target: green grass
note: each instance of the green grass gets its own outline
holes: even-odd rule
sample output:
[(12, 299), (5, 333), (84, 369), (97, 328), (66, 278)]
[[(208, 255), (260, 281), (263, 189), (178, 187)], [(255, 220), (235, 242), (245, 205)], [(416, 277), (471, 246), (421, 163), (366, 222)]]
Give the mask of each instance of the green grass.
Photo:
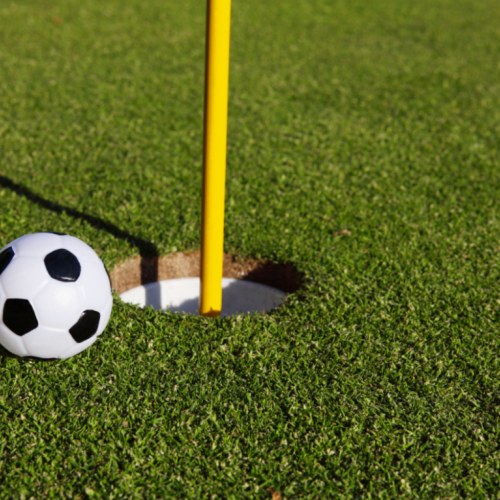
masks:
[[(117, 297), (108, 329), (92, 348), (68, 361), (42, 363), (0, 356), (0, 498), (270, 498), (275, 491), (283, 498), (498, 498), (500, 457), (499, 219), (500, 169), (500, 5), (497, 1), (449, 0), (295, 0), (233, 0), (226, 226), (226, 251), (293, 263), (305, 276), (304, 287), (276, 313), (216, 320), (160, 313), (123, 304)], [(205, 6), (202, 1), (119, 0), (7, 0), (0, 7), (0, 246), (27, 232), (54, 230), (73, 234), (92, 244), (109, 268), (138, 252), (163, 254), (199, 248)]]

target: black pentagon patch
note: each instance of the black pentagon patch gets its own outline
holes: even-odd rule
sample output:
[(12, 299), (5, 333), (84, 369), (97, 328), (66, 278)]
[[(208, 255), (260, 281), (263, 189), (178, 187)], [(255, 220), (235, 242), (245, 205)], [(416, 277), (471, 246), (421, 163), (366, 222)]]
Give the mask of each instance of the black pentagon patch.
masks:
[(10, 247), (1, 252), (0, 255), (0, 274), (3, 272), (12, 260), (15, 254), (13, 249), (14, 248)]
[(52, 252), (47, 255), (44, 260), (47, 271), (52, 278), (64, 282), (73, 282), (77, 280), (81, 272), (81, 267), (79, 262), (75, 255), (65, 249), (60, 249)]
[(80, 317), (76, 324), (71, 327), (69, 331), (73, 338), (78, 344), (88, 339), (94, 335), (97, 331), (99, 325), (100, 317), (100, 313), (96, 311), (92, 310), (85, 310)]
[[(42, 231), (42, 233), (52, 234), (59, 235), (67, 235), (67, 233), (64, 233), (52, 231)], [(53, 358), (56, 359), (58, 358)]]
[(3, 322), (11, 331), (19, 336), (21, 336), (33, 330), (38, 327), (38, 322), (34, 311), (29, 301), (25, 299), (7, 299), (4, 306), (3, 313)]

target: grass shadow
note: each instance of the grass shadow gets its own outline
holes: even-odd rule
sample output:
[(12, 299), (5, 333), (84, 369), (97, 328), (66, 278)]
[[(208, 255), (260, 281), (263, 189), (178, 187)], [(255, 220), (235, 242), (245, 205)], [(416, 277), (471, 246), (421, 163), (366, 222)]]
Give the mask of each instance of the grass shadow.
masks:
[(56, 361), (60, 360), (57, 358), (43, 358), (32, 356), (19, 356), (12, 353), (5, 348), (0, 344), (0, 358), (12, 358), (18, 360), (22, 362), (40, 362), (42, 363)]
[(66, 214), (76, 219), (82, 220), (86, 222), (96, 229), (105, 231), (118, 239), (125, 241), (138, 250), (141, 257), (141, 282), (146, 283), (158, 280), (158, 263), (159, 253), (157, 247), (152, 243), (142, 238), (133, 235), (119, 228), (113, 224), (97, 217), (46, 199), (36, 194), (26, 187), (0, 174), (0, 186), (10, 190), (43, 208), (58, 214)]

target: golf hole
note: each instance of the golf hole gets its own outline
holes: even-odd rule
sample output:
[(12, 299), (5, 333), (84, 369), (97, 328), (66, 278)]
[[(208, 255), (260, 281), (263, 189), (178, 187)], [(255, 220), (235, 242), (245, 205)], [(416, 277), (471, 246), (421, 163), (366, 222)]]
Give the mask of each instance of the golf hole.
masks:
[[(160, 257), (136, 257), (117, 266), (111, 273), (112, 287), (117, 291), (124, 302), (139, 305), (140, 307), (151, 306), (156, 309), (197, 315), (200, 289), (200, 252), (182, 252)], [(300, 288), (302, 277), (291, 264), (275, 263), (269, 261), (252, 259), (239, 259), (229, 254), (224, 254), (222, 289), (222, 307), (221, 316), (227, 316), (272, 310), (279, 307), (289, 293), (293, 293)]]

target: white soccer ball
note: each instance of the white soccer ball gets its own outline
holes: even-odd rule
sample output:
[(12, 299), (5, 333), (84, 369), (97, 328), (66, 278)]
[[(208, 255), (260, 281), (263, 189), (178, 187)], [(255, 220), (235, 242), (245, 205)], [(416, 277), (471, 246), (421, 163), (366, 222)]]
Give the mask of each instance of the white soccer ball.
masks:
[(4, 348), (19, 356), (46, 359), (65, 359), (79, 353), (94, 343), (96, 339), (104, 330), (108, 322), (113, 304), (109, 277), (103, 263), (93, 249), (77, 238), (57, 233), (36, 233), (23, 236), (11, 242), (0, 251), (0, 342)]

